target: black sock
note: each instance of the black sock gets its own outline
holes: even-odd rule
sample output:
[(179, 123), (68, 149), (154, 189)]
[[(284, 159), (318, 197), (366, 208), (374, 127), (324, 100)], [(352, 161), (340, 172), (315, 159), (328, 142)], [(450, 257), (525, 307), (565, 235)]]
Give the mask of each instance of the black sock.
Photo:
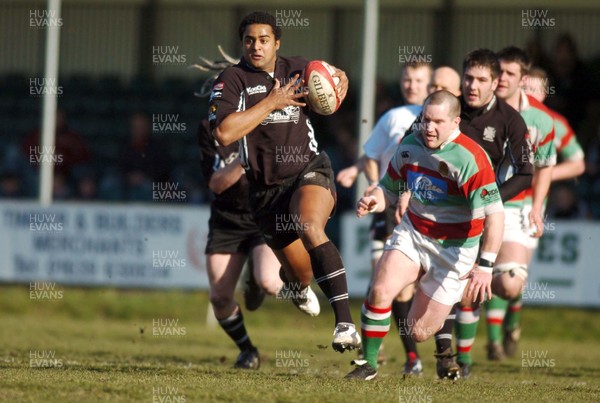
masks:
[(436, 349), (437, 353), (443, 353), (446, 349), (451, 348), (452, 342), (452, 332), (454, 327), (454, 323), (456, 316), (456, 304), (451, 309), (451, 310), (444, 323), (442, 327), (435, 335), (435, 339)]
[(418, 358), (418, 355), (416, 343), (410, 334), (410, 328), (407, 322), (408, 313), (412, 304), (413, 298), (408, 301), (400, 301), (394, 300), (392, 303), (392, 312), (399, 331), (400, 338), (406, 353), (407, 359), (413, 361)]
[(329, 300), (334, 312), (336, 324), (342, 322), (349, 323), (353, 323), (350, 312), (348, 296), (348, 291), (346, 279), (345, 269), (339, 252), (332, 242), (329, 241), (312, 249), (308, 252), (310, 256), (313, 274), (318, 285)]
[(237, 305), (235, 313), (227, 318), (218, 321), (220, 325), (223, 329), (228, 335), (235, 343), (241, 351), (248, 350), (254, 348), (253, 344), (251, 342), (244, 325), (243, 316), (240, 308)]

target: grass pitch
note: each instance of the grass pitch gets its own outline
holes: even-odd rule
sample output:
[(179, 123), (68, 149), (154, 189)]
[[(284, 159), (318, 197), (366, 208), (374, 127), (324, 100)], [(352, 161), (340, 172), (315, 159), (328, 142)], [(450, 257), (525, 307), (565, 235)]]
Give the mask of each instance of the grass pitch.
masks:
[[(385, 346), (388, 363), (380, 367), (377, 379), (370, 382), (347, 382), (342, 377), (353, 368), (349, 364), (355, 353), (338, 354), (330, 348), (334, 320), (330, 308), (322, 298), (322, 314), (316, 318), (305, 317), (287, 301), (268, 299), (259, 311), (245, 314), (247, 328), (263, 359), (260, 371), (231, 370), (238, 351), (220, 328), (207, 325), (207, 294), (198, 292), (160, 291), (120, 291), (112, 289), (84, 289), (56, 287), (63, 292), (31, 299), (28, 286), (4, 286), (0, 287), (0, 402), (117, 402), (203, 402), (207, 401), (246, 402), (452, 402), (556, 402), (600, 401), (600, 311), (525, 307), (523, 314), (523, 337), (517, 357), (498, 363), (485, 360), (485, 328), (482, 320), (474, 349), (475, 363), (471, 380), (455, 382), (436, 380), (432, 340), (418, 346), (426, 369), (422, 377), (403, 379), (401, 375), (404, 354), (395, 330), (386, 337)], [(353, 316), (358, 322), (360, 301), (353, 301)]]

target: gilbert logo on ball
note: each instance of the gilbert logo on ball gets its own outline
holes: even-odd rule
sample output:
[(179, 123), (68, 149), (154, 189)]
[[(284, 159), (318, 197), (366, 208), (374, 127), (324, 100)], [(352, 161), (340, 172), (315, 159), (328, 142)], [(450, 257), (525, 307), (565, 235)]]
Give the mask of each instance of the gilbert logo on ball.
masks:
[(303, 78), (308, 90), (308, 94), (305, 100), (312, 110), (321, 115), (330, 115), (337, 111), (342, 101), (337, 93), (336, 86), (339, 82), (339, 77), (331, 77), (335, 72), (335, 68), (323, 61), (311, 61), (305, 66)]

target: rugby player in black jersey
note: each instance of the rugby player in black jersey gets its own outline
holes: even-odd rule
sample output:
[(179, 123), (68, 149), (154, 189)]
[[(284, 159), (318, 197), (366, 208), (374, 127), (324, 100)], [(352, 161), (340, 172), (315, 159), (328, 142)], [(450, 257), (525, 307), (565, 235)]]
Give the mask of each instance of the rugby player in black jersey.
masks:
[[(237, 147), (233, 145), (226, 147), (217, 147), (214, 139), (210, 133), (207, 119), (203, 120), (198, 127), (198, 139), (202, 172), (214, 197), (211, 203), (211, 213), (209, 223), (209, 233), (205, 251), (210, 288), (210, 300), (213, 307), (215, 316), (221, 327), (240, 349), (240, 353), (233, 367), (248, 369), (258, 369), (260, 365), (260, 357), (246, 330), (241, 310), (234, 298), (234, 292), (245, 262), (250, 258), (251, 271), (247, 289), (244, 294), (246, 309), (254, 310), (259, 307), (265, 294), (276, 295), (281, 291), (283, 283), (279, 276), (280, 265), (270, 248), (266, 245), (258, 227), (255, 222), (248, 201), (248, 184), (241, 166)], [(294, 301), (298, 308), (305, 313), (314, 316), (319, 315), (319, 304), (313, 292), (309, 289), (310, 301)]]
[[(477, 49), (467, 54), (463, 62), (461, 131), (478, 142), (488, 154), (494, 168), (502, 201), (506, 202), (524, 190), (530, 187), (533, 173), (533, 166), (529, 156), (529, 146), (527, 141), (528, 129), (521, 115), (504, 101), (496, 97), (494, 93), (497, 87), (501, 71), (499, 62), (494, 52), (487, 49)], [(472, 362), (471, 351), (475, 336), (480, 309), (478, 305), (464, 299), (457, 310), (456, 321), (456, 335), (458, 355), (458, 363), (463, 377), (469, 377)], [(481, 271), (473, 270), (474, 274), (481, 275)]]
[[(274, 251), (282, 266), (287, 289), (304, 294), (313, 276), (332, 306), (335, 316), (333, 348), (340, 353), (360, 346), (360, 337), (351, 318), (345, 270), (339, 251), (326, 235), (324, 229), (328, 219), (334, 210), (336, 195), (333, 173), (328, 156), (318, 150), (318, 144), (308, 115), (309, 110), (302, 98), (307, 94), (302, 85), (301, 74), (308, 61), (300, 57), (281, 57), (276, 53), (280, 46), (281, 29), (272, 15), (262, 12), (255, 12), (245, 16), (239, 27), (242, 55), (240, 63), (223, 71), (214, 83), (209, 110), (209, 121), (213, 136), (223, 147), (239, 141), (240, 158), (250, 185), (250, 202), (255, 218), (267, 243)], [(343, 100), (348, 88), (348, 79), (343, 71), (336, 69), (334, 76), (339, 78), (338, 93)]]

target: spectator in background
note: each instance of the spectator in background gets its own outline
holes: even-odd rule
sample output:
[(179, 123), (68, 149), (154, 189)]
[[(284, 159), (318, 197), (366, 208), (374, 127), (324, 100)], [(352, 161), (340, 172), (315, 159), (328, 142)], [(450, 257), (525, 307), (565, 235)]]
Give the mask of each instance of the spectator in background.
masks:
[[(58, 199), (64, 199), (73, 193), (76, 172), (84, 167), (90, 160), (90, 153), (89, 148), (84, 139), (78, 132), (73, 130), (68, 126), (65, 112), (59, 108), (56, 113), (56, 121), (55, 146), (54, 151), (55, 157), (54, 162), (54, 197)], [(27, 136), (21, 145), (22, 154), (24, 154), (29, 165), (37, 168), (40, 165), (35, 161), (41, 161), (44, 150), (41, 145), (41, 129), (36, 129)]]
[(21, 187), (21, 180), (20, 176), (17, 172), (8, 170), (0, 173), (0, 198), (7, 199), (14, 199), (24, 197), (23, 190)]
[(546, 102), (549, 107), (564, 115), (571, 124), (576, 132), (579, 130), (581, 121), (585, 118), (586, 110), (586, 106), (591, 99), (594, 91), (594, 86), (592, 77), (590, 73), (579, 57), (576, 45), (574, 39), (568, 34), (563, 34), (558, 37), (553, 50), (550, 74), (551, 87), (555, 89), (555, 95), (548, 97)]
[(583, 202), (577, 198), (577, 196), (569, 184), (562, 183), (554, 186), (550, 194), (548, 208), (548, 215), (553, 218), (560, 219), (584, 219), (588, 218), (588, 210)]
[(75, 193), (74, 198), (83, 201), (90, 201), (98, 199), (98, 179), (95, 171), (91, 169), (88, 169), (81, 172), (77, 177)]
[(430, 94), (436, 91), (445, 90), (450, 92), (457, 97), (461, 97), (461, 78), (459, 74), (453, 68), (446, 66), (442, 66), (434, 69), (432, 76), (431, 81), (428, 87), (428, 91)]
[(152, 184), (168, 182), (172, 165), (167, 152), (167, 148), (152, 138), (151, 123), (150, 118), (142, 113), (135, 113), (130, 120), (130, 127), (131, 131), (130, 140), (121, 154), (119, 161), (119, 166), (123, 181), (125, 199), (132, 201), (143, 201), (152, 200)]

